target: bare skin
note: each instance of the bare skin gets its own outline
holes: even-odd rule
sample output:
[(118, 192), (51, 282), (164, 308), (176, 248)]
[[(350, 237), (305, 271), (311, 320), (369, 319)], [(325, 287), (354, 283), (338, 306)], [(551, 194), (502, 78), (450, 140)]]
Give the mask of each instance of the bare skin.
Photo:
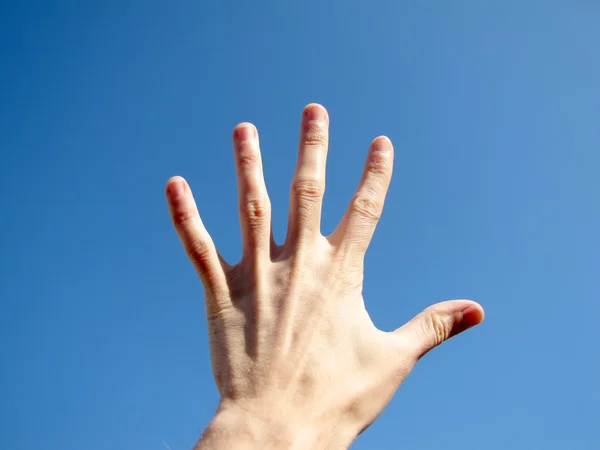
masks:
[(392, 144), (387, 137), (376, 137), (369, 150), (366, 165), (356, 193), (339, 225), (331, 235), (323, 236), (320, 231), (321, 208), (324, 191), (329, 117), (322, 105), (310, 104), (303, 111), (297, 166), (292, 183), (287, 237), (283, 245), (275, 244), (271, 227), (271, 208), (263, 176), (257, 129), (246, 122), (236, 126), (233, 136), (239, 192), (240, 218), (243, 241), (242, 261), (232, 266), (221, 258), (201, 220), (189, 186), (182, 177), (174, 177), (167, 183), (167, 197), (173, 222), (188, 256), (196, 268), (204, 287), (213, 372), (221, 399), (216, 415), (199, 440), (195, 450), (232, 449), (346, 449), (360, 433), (376, 419), (415, 364), (425, 353), (454, 335), (480, 323), (484, 314), (480, 304), (466, 300), (454, 300), (433, 305), (394, 332), (384, 332), (374, 326), (365, 308), (362, 292), (364, 256), (380, 216), (391, 177), (394, 153)]

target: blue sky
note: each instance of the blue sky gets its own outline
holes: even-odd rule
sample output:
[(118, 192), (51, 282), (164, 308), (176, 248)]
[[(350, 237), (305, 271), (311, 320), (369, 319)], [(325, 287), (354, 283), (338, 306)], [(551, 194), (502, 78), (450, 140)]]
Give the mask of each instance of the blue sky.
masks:
[(219, 400), (211, 378), (201, 286), (172, 229), (164, 198), (164, 184), (172, 174), (186, 177), (194, 189), (203, 219), (222, 253), (233, 263), (241, 255), (230, 132), (239, 121), (251, 121), (258, 126), (277, 239), (285, 234), (289, 182), (294, 169), (301, 110), (310, 101), (324, 104), (332, 120), (323, 228), (326, 233), (334, 228), (356, 186), (370, 141), (379, 134), (389, 135), (396, 147), (396, 166), (385, 210), (367, 257), (365, 299), (376, 325), (392, 330), (430, 304), (451, 298), (472, 298), (486, 307), (486, 322), (425, 356), (382, 416), (355, 444), (355, 449), (597, 449), (600, 394), (597, 320), (600, 315), (600, 226), (598, 168), (600, 164), (600, 3), (591, 1), (480, 1), (454, 0), (282, 2), (121, 1), (85, 2), (2, 2), (0, 8), (0, 255), (0, 432), (3, 449), (155, 449), (190, 450)]

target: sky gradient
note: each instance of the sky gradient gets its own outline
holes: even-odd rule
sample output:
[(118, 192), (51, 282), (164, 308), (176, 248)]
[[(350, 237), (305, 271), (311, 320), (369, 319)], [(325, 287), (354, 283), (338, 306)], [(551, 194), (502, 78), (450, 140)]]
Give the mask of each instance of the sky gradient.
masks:
[(231, 132), (236, 123), (249, 120), (258, 127), (277, 240), (285, 236), (289, 185), (294, 168), (302, 107), (316, 101), (327, 107), (332, 122), (322, 232), (329, 233), (341, 217), (358, 182), (370, 141), (378, 135), (387, 134), (396, 146), (395, 169), (384, 213), (367, 256), (364, 297), (375, 324), (391, 331), (434, 302), (464, 297), (480, 302), (486, 310), (486, 322), (427, 354), (377, 422), (358, 439), (353, 449), (548, 450), (599, 449), (600, 362), (596, 319), (600, 316), (600, 175), (600, 2), (513, 0), (499, 2), (464, 0), (250, 2), (246, 1), (54, 1), (0, 2), (0, 351), (0, 446), (12, 450), (46, 450), (191, 449), (219, 401), (211, 375), (201, 286), (172, 229), (164, 196), (164, 185), (171, 175), (184, 175), (193, 189), (204, 222), (223, 255), (232, 263), (241, 256)]

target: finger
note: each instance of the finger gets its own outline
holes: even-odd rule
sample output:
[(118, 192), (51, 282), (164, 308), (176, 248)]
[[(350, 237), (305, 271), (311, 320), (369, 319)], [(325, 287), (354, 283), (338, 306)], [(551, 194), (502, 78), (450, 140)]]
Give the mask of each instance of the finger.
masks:
[(400, 337), (408, 348), (412, 351), (418, 360), (432, 349), (452, 337), (482, 322), (484, 318), (483, 308), (477, 303), (469, 300), (455, 300), (436, 304), (426, 309), (394, 333)]
[(315, 237), (319, 232), (320, 226), (322, 202), (325, 188), (325, 170), (328, 145), (328, 131), (329, 119), (325, 108), (317, 104), (308, 104), (303, 112), (297, 164), (291, 191), (288, 231), (286, 242), (294, 241), (300, 239)]
[(235, 159), (238, 182), (238, 192), (240, 220), (242, 234), (243, 258), (252, 258), (270, 254), (271, 232), (271, 207), (265, 184), (257, 131), (253, 124), (243, 123), (236, 127), (233, 133), (233, 143), (235, 151)]
[(202, 223), (190, 187), (182, 177), (175, 176), (169, 180), (166, 187), (167, 200), (172, 221), (187, 254), (197, 271), (205, 287), (213, 294), (218, 292), (224, 287), (225, 279), (221, 259), (210, 236)]
[(387, 137), (382, 136), (375, 139), (371, 145), (360, 183), (351, 203), (337, 228), (330, 237), (332, 243), (364, 253), (369, 245), (382, 212), (385, 199), (392, 175), (394, 153), (392, 143)]

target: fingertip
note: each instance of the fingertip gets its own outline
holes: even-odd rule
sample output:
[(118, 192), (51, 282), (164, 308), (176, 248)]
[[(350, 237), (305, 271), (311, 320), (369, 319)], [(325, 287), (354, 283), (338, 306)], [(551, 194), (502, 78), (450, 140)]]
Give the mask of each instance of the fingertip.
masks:
[(306, 105), (303, 111), (303, 116), (308, 120), (328, 120), (328, 114), (326, 108), (320, 104), (316, 103), (311, 103)]
[(483, 308), (477, 303), (473, 302), (461, 311), (462, 318), (461, 321), (461, 326), (467, 329), (472, 327), (478, 325), (484, 321), (485, 314)]
[(246, 122), (239, 123), (234, 129), (232, 137), (234, 141), (238, 142), (247, 141), (256, 138), (258, 132), (256, 127), (252, 123)]
[(167, 181), (166, 188), (166, 193), (167, 197), (171, 200), (180, 197), (184, 195), (186, 190), (187, 184), (186, 180), (180, 176), (173, 176)]
[(371, 149), (374, 151), (392, 151), (393, 149), (393, 145), (390, 139), (386, 136), (382, 135), (374, 139), (371, 145)]
[(454, 312), (450, 314), (454, 317), (454, 323), (451, 332), (448, 337), (455, 336), (481, 323), (484, 318), (484, 310), (478, 303), (471, 300), (454, 300), (447, 303)]

